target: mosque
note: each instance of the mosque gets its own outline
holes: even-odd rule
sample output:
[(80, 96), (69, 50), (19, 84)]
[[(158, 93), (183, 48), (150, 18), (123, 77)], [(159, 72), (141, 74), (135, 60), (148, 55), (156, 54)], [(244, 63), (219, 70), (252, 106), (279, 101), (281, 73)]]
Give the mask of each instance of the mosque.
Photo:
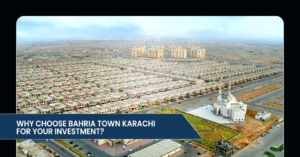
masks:
[(231, 85), (229, 84), (228, 94), (227, 98), (224, 99), (222, 98), (221, 87), (219, 89), (219, 95), (216, 102), (213, 104), (214, 108), (214, 112), (216, 115), (220, 115), (224, 117), (232, 119), (234, 122), (238, 122), (245, 121), (245, 116), (247, 108), (247, 105), (245, 104), (241, 101), (237, 101), (235, 97), (231, 94)]

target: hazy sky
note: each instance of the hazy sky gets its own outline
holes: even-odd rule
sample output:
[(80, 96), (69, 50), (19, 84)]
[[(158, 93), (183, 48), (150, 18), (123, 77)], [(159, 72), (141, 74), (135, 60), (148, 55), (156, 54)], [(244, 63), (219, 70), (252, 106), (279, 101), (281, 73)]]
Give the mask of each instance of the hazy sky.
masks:
[(276, 16), (21, 16), (17, 22), (17, 41), (37, 41), (71, 39), (98, 39), (127, 37), (134, 38), (146, 37), (147, 38), (187, 38), (210, 39), (235, 39), (268, 40), (272, 41), (276, 40), (283, 41), (283, 22), (281, 18)]

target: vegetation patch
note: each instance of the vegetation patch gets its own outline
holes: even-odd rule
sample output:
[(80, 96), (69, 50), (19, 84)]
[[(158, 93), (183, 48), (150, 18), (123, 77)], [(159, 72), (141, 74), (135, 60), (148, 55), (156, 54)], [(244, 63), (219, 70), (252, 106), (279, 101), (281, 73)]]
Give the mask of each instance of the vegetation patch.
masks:
[(219, 140), (229, 140), (233, 138), (238, 135), (240, 131), (237, 129), (233, 129), (227, 126), (208, 120), (204, 118), (193, 115), (174, 108), (164, 108), (159, 110), (155, 112), (162, 114), (183, 114), (184, 116), (198, 133), (202, 139), (198, 140), (192, 140), (195, 142), (202, 145), (212, 149), (215, 147), (215, 142)]
[(270, 147), (271, 150), (275, 152), (281, 152), (283, 149), (283, 144), (278, 147), (279, 148), (274, 147)]
[(19, 143), (25, 141), (24, 139), (17, 139), (16, 141)]
[(270, 152), (266, 151), (263, 153), (269, 157), (276, 157), (275, 154), (274, 154)]
[(203, 139), (199, 140), (194, 140), (194, 142), (198, 143), (205, 146), (210, 148), (213, 149), (215, 148), (215, 141)]
[(162, 110), (158, 110), (157, 113), (162, 114), (173, 114), (173, 111), (168, 109), (160, 109)]
[(54, 140), (60, 143), (62, 145), (67, 148), (74, 153), (80, 156), (81, 157), (86, 157), (87, 155), (77, 149), (73, 147), (69, 144), (63, 140)]
[(229, 129), (221, 128), (222, 127), (218, 128), (218, 131), (228, 139), (226, 140), (229, 140), (238, 135), (238, 133), (230, 130)]

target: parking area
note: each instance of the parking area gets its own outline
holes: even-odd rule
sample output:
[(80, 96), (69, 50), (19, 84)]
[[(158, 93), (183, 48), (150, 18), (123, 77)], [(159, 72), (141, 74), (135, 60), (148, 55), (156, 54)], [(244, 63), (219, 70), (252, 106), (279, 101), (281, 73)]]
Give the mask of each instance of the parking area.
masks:
[(175, 157), (187, 157), (185, 156), (194, 157), (198, 157), (204, 155), (202, 154), (207, 154), (208, 151), (201, 147), (193, 145), (194, 144), (190, 144), (189, 140), (172, 140), (182, 145), (183, 147), (184, 152)]
[(88, 141), (84, 140), (76, 140), (66, 139), (68, 140), (64, 140), (82, 152), (88, 155), (89, 154), (91, 155), (89, 156), (98, 157), (109, 157), (112, 156), (98, 148), (98, 146), (94, 143), (89, 143)]

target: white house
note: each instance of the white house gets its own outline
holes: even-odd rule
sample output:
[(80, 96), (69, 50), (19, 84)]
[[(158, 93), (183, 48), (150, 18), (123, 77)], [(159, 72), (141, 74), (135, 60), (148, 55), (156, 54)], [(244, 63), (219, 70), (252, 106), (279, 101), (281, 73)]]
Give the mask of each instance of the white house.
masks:
[(269, 118), (271, 115), (271, 113), (268, 113), (265, 111), (261, 112), (259, 112), (255, 115), (255, 119), (261, 119), (265, 120)]

